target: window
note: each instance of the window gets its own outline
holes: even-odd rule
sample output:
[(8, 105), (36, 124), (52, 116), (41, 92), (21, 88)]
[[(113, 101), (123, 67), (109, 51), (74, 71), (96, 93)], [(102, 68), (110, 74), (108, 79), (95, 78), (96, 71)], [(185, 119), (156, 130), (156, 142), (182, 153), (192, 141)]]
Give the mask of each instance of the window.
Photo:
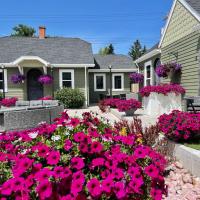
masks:
[[(3, 92), (3, 71), (1, 68), (0, 71), (0, 91)], [(7, 71), (8, 70), (4, 69), (4, 83), (5, 92), (7, 92)]]
[(157, 58), (154, 63), (154, 82), (153, 80), (154, 84), (155, 85), (159, 85), (161, 81), (160, 77), (157, 75), (155, 71), (156, 71), (156, 67), (160, 65), (161, 65), (161, 60), (158, 58)]
[(74, 70), (63, 70), (65, 69), (61, 70), (60, 69), (59, 74), (60, 88), (66, 87), (71, 88), (75, 89), (74, 88)]
[(94, 74), (94, 91), (105, 91), (106, 89), (106, 75), (104, 74)]
[(113, 90), (124, 90), (124, 74), (112, 74), (112, 84)]
[(144, 85), (147, 86), (152, 85), (153, 81), (152, 83), (152, 63), (153, 62), (149, 61), (145, 63), (145, 67), (144, 80)]

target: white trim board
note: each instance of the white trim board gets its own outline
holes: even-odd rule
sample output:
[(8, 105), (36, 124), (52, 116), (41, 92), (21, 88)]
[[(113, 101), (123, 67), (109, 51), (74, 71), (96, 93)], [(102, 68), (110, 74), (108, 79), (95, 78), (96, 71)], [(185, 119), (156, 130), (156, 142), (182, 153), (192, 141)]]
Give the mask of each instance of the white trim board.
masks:
[(192, 15), (200, 22), (200, 16), (188, 3), (184, 0), (174, 0), (172, 7), (170, 11), (169, 18), (168, 16), (167, 22), (164, 28), (164, 31), (161, 37), (161, 38), (159, 45), (159, 49), (161, 46), (165, 36), (170, 22), (175, 8), (177, 2), (179, 1)]
[[(112, 90), (115, 91), (123, 91), (124, 89), (124, 73), (113, 73), (112, 76)], [(115, 80), (114, 77), (116, 76), (121, 76), (121, 89), (116, 89), (114, 88), (115, 84)]]
[(70, 69), (72, 70), (64, 69), (60, 69), (59, 72), (59, 84), (60, 88), (64, 88), (63, 87), (62, 81), (63, 82), (62, 78), (62, 74), (63, 72), (67, 72), (71, 73), (72, 88), (73, 90), (75, 86), (74, 85), (74, 70)]
[[(7, 69), (4, 69), (4, 84), (4, 88), (5, 92), (8, 92), (8, 82), (7, 73)], [(3, 69), (0, 69), (0, 73), (1, 71), (2, 73)], [(2, 93), (3, 91), (4, 90), (0, 90)]]
[[(94, 76), (94, 91), (106, 91), (106, 74), (102, 73), (95, 73)], [(103, 78), (103, 88), (101, 89), (97, 89), (97, 86), (96, 82), (97, 84), (96, 79), (97, 76), (102, 76)]]
[[(123, 72), (136, 72), (139, 70), (135, 69), (111, 69), (111, 72), (120, 72), (118, 73)], [(93, 73), (98, 72), (96, 73), (101, 72), (110, 72), (110, 69), (89, 69), (88, 71), (89, 73)]]

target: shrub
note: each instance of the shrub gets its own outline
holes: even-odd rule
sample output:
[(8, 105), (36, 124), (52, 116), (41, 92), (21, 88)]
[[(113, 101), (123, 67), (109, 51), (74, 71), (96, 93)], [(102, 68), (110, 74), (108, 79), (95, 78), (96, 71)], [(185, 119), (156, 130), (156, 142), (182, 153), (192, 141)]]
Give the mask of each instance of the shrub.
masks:
[(177, 84), (162, 84), (164, 85), (152, 86), (147, 86), (143, 87), (140, 91), (140, 95), (141, 94), (143, 98), (144, 96), (147, 97), (153, 92), (161, 94), (166, 95), (169, 93), (175, 93), (177, 95), (186, 93), (185, 92), (185, 90), (181, 85)]
[(176, 111), (177, 110), (173, 111), (171, 112), (173, 113), (161, 115), (159, 118), (159, 126), (161, 131), (169, 138), (176, 141), (184, 141), (189, 140), (199, 135), (200, 137), (200, 114), (191, 114), (191, 113)]
[(0, 152), (1, 165), (0, 196), (11, 199), (58, 199), (62, 200), (67, 199), (100, 199), (104, 200), (113, 199), (141, 199), (146, 200), (150, 199), (161, 200), (162, 196), (165, 192), (165, 187), (163, 175), (166, 162), (162, 156), (149, 147), (137, 143), (135, 134), (122, 135), (120, 131), (108, 124), (89, 113), (84, 113), (82, 118), (71, 118), (64, 112), (61, 117), (55, 120), (55, 124), (51, 125), (43, 124), (34, 129), (0, 134), (0, 140), (1, 154)]
[(18, 99), (19, 98), (13, 97), (9, 98), (5, 98), (1, 100), (1, 105), (7, 107), (15, 106), (16, 102)]
[(61, 89), (57, 91), (56, 91), (55, 95), (55, 99), (59, 100), (59, 102), (63, 104), (65, 108), (79, 108), (83, 106), (84, 105), (85, 97), (83, 93), (78, 89), (64, 88), (62, 89)]

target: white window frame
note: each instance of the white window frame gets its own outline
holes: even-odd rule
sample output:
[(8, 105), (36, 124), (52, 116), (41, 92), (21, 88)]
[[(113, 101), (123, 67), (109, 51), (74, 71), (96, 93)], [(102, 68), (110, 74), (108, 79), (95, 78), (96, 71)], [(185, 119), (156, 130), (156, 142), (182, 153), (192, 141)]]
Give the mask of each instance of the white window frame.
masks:
[[(145, 63), (144, 68), (144, 86), (147, 86), (147, 80), (150, 80), (150, 85), (153, 85), (153, 77), (154, 69), (152, 68), (154, 68), (152, 64), (152, 61), (149, 61)], [(147, 78), (147, 67), (149, 67), (150, 65), (150, 78)]]
[[(112, 90), (115, 91), (123, 91), (124, 89), (124, 73), (113, 73), (112, 76)], [(121, 76), (121, 87), (123, 88), (119, 89), (116, 89), (115, 86), (115, 76)]]
[(74, 70), (62, 69), (60, 69), (59, 72), (59, 85), (62, 90), (63, 86), (63, 82), (64, 80), (62, 78), (62, 74), (65, 73), (71, 73), (72, 88), (73, 90), (74, 88)]
[[(94, 91), (106, 91), (106, 74), (102, 73), (98, 73), (94, 74)], [(102, 76), (103, 78), (103, 89), (98, 89), (97, 86), (97, 81), (96, 83), (97, 79), (97, 76)]]
[[(8, 92), (8, 87), (7, 74), (7, 69), (4, 69), (4, 89), (5, 92)], [(2, 73), (3, 69), (0, 69), (0, 73), (1, 71)], [(1, 92), (3, 92), (3, 89), (0, 89)]]

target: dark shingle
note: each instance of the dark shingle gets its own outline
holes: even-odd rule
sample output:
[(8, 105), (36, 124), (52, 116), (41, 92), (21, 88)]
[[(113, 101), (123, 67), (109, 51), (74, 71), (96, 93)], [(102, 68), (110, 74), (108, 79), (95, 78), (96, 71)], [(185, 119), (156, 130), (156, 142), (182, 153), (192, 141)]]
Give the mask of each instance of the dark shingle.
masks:
[(91, 44), (78, 38), (69, 38), (55, 37), (51, 37), (44, 39), (35, 38), (19, 37), (2, 37), (0, 40), (0, 63), (8, 63), (12, 62), (21, 56), (31, 55), (38, 56), (50, 63), (55, 64), (93, 64), (94, 62)]
[(102, 55), (96, 54), (94, 55), (96, 66), (96, 68), (104, 69), (108, 69), (109, 65), (112, 65), (112, 68), (115, 69), (132, 69), (136, 68), (136, 67), (131, 58), (127, 56), (123, 55), (116, 54), (112, 55)]
[(200, 15), (200, 0), (185, 0), (196, 12)]

